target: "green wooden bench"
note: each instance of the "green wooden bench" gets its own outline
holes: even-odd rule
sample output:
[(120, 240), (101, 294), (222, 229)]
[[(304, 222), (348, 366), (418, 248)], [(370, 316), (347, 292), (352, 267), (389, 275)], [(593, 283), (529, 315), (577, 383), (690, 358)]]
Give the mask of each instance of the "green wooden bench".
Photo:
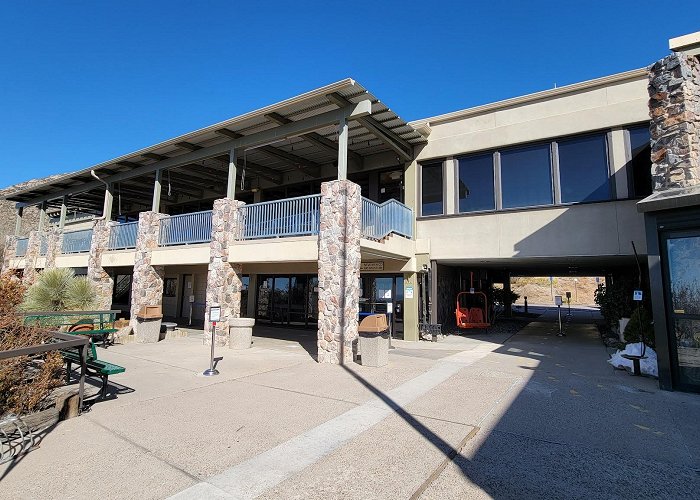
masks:
[(50, 312), (30, 312), (24, 314), (24, 320), (27, 325), (33, 324), (47, 328), (54, 328), (58, 330), (65, 330), (65, 333), (86, 335), (92, 338), (100, 338), (102, 342), (102, 347), (106, 348), (108, 340), (110, 335), (119, 330), (113, 327), (117, 315), (122, 312), (118, 310), (110, 310), (108, 311), (72, 311)]
[[(87, 353), (86, 372), (89, 375), (101, 378), (102, 382), (100, 396), (103, 400), (105, 398), (108, 385), (108, 376), (125, 372), (125, 368), (119, 365), (111, 363), (98, 359), (94, 343), (90, 341)], [(71, 377), (71, 368), (73, 363), (81, 364), (80, 354), (75, 350), (64, 350), (60, 352), (67, 365), (66, 374), (66, 383), (70, 385)]]

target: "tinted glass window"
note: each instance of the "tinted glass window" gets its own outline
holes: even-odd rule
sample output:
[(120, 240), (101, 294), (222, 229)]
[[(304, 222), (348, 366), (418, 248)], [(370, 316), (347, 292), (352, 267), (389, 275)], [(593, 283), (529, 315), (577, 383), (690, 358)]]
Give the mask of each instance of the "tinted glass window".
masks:
[(422, 195), (421, 214), (422, 216), (443, 214), (443, 182), (442, 163), (427, 165), (422, 165), (422, 184), (421, 191)]
[(644, 197), (650, 195), (652, 192), (650, 135), (648, 125), (630, 128), (629, 129), (631, 160), (628, 166), (628, 171), (630, 175), (630, 197)]
[(459, 212), (469, 212), (495, 209), (494, 186), (493, 154), (486, 154), (459, 159), (459, 174), (458, 185), (459, 207)]
[(597, 134), (558, 141), (559, 171), (560, 177), (561, 199), (562, 203), (606, 200), (610, 198), (608, 163), (606, 143), (606, 138), (604, 134)]
[(501, 152), (501, 179), (503, 208), (512, 208), (552, 204), (553, 202), (550, 160), (550, 144), (541, 145), (524, 147)]

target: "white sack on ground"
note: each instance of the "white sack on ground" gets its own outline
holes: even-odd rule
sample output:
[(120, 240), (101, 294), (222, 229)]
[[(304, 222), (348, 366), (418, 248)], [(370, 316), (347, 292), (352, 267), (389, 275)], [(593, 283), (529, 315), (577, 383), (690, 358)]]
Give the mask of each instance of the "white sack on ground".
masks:
[[(624, 350), (619, 350), (607, 361), (616, 368), (623, 368), (633, 371), (633, 361), (622, 357), (623, 354), (638, 356), (642, 354), (642, 342), (627, 344)], [(640, 369), (642, 374), (653, 376), (658, 378), (658, 368), (656, 352), (651, 347), (647, 346), (644, 352), (645, 358), (640, 360)]]

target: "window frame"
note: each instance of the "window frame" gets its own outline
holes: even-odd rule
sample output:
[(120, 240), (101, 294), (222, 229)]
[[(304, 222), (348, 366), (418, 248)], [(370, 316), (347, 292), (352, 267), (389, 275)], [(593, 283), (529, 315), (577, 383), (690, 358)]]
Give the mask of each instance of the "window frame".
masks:
[[(500, 197), (500, 211), (515, 211), (557, 206), (556, 199), (557, 199), (554, 187), (555, 182), (552, 146), (553, 140), (547, 141), (536, 141), (523, 143), (512, 145), (502, 148), (498, 148), (499, 158), (499, 183), (498, 190)], [(548, 145), (549, 155), (549, 166), (551, 203), (513, 207), (503, 207), (502, 161), (501, 154), (509, 151), (527, 148), (533, 148)]]
[[(611, 156), (612, 152), (610, 147), (611, 137), (611, 130), (607, 129), (592, 131), (553, 138), (553, 144), (556, 145), (556, 162), (552, 158), (556, 171), (557, 187), (555, 205), (562, 206), (567, 206), (584, 204), (608, 202), (617, 200), (614, 179), (613, 164)], [(587, 201), (574, 201), (564, 202), (561, 198), (561, 169), (559, 151), (559, 143), (569, 140), (595, 136), (603, 136), (605, 150), (604, 155), (606, 163), (606, 170), (608, 182), (608, 199)]]
[[(421, 217), (440, 217), (446, 215), (446, 199), (448, 194), (446, 184), (445, 159), (434, 159), (426, 162), (419, 163), (418, 200), (417, 207)], [(441, 169), (441, 201), (442, 207), (440, 213), (423, 215), (423, 171), (424, 167), (432, 167), (440, 165)]]
[[(485, 150), (483, 151), (478, 151), (454, 157), (455, 166), (454, 171), (454, 198), (455, 214), (460, 215), (486, 213), (498, 211), (499, 187), (497, 173), (496, 157), (497, 151)], [(486, 157), (491, 156), (492, 187), (493, 187), (493, 208), (480, 210), (466, 211), (461, 211), (460, 206), (459, 188), (460, 176), (460, 160), (478, 157)]]

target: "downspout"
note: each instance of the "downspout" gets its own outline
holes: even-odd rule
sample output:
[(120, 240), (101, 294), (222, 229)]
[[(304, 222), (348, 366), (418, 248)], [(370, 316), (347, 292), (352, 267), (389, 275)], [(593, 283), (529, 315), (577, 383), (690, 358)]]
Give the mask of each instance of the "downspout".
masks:
[[(93, 168), (90, 172), (92, 177), (93, 177), (97, 180), (105, 185), (105, 189), (108, 190), (109, 188), (109, 184), (105, 181), (100, 178), (96, 173), (94, 169)], [(101, 220), (105, 219), (106, 215), (103, 210), (102, 216), (96, 217), (95, 216), (95, 220)]]

